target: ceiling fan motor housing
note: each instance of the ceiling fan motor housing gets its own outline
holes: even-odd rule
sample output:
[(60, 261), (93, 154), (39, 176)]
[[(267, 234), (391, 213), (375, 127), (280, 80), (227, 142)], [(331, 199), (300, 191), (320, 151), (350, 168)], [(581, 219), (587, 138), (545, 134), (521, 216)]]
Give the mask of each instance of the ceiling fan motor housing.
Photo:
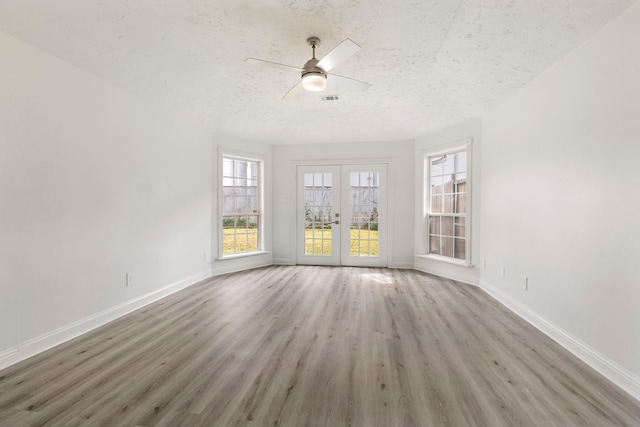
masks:
[(326, 80), (327, 76), (325, 72), (320, 68), (316, 66), (319, 61), (314, 57), (308, 61), (304, 66), (304, 70), (301, 74), (304, 90), (315, 92), (319, 92), (325, 89), (326, 85)]

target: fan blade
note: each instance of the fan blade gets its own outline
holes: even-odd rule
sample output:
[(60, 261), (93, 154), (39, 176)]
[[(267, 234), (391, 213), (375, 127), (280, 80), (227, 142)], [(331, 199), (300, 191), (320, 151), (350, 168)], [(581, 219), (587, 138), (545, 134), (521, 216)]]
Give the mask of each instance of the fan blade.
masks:
[(317, 67), (327, 72), (347, 59), (360, 49), (360, 46), (355, 43), (351, 40), (347, 38), (325, 56), (317, 63)]
[(344, 89), (348, 91), (364, 91), (368, 89), (371, 85), (371, 84), (357, 80), (333, 74), (327, 74), (327, 89), (324, 89), (329, 91), (340, 90)]
[(292, 87), (282, 99), (283, 100), (290, 100), (296, 97), (302, 92), (304, 91), (302, 84), (302, 80), (300, 80), (296, 85)]
[(295, 67), (283, 64), (268, 61), (252, 58), (247, 58), (245, 61), (246, 63), (254, 65), (258, 65), (281, 69), (289, 71), (301, 72), (304, 70), (301, 68)]

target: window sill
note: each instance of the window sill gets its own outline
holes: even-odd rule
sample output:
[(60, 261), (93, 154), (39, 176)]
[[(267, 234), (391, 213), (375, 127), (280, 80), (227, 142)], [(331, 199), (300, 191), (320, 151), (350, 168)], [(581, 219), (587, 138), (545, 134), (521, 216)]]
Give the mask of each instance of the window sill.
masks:
[(221, 257), (217, 257), (216, 260), (219, 261), (223, 261), (241, 258), (264, 255), (269, 254), (269, 252), (267, 251), (256, 251), (252, 252), (243, 253), (228, 255)]
[(438, 255), (428, 254), (417, 254), (416, 257), (419, 258), (437, 261), (450, 264), (468, 268), (473, 267), (473, 265), (465, 260), (461, 260), (442, 256)]

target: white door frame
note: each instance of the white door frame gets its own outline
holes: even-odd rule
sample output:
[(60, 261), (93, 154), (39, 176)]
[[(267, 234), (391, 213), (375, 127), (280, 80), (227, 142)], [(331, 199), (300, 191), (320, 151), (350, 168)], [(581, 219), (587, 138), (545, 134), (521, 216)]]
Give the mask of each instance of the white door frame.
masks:
[[(294, 163), (295, 185), (294, 197), (295, 225), (295, 240), (294, 251), (297, 264), (388, 267), (390, 255), (389, 244), (388, 191), (388, 172), (389, 164), (388, 160), (373, 159), (356, 161), (351, 160), (331, 161), (307, 161)], [(304, 253), (304, 193), (303, 184), (299, 180), (304, 179), (304, 173), (310, 172), (325, 173), (330, 172), (336, 177), (335, 182), (340, 183), (338, 189), (333, 182), (333, 205), (338, 208), (342, 207), (339, 218), (332, 212), (331, 222), (340, 221), (340, 226), (332, 225), (332, 255), (307, 257)], [(378, 241), (380, 256), (351, 256), (350, 249), (351, 238), (350, 209), (350, 180), (352, 172), (368, 172), (370, 171), (378, 172), (380, 180), (378, 221), (379, 227)]]
[[(341, 200), (342, 212), (344, 212), (342, 224), (341, 257), (341, 265), (346, 266), (357, 266), (388, 267), (388, 228), (387, 175), (388, 164), (357, 164), (353, 165), (341, 165), (341, 183), (342, 187)], [(352, 240), (350, 218), (349, 214), (352, 207), (350, 201), (351, 197), (350, 193), (351, 189), (350, 182), (352, 172), (356, 173), (361, 172), (377, 172), (379, 177), (378, 206), (380, 208), (378, 212), (378, 244), (379, 256), (351, 256), (351, 249), (350, 245)], [(349, 187), (349, 191), (345, 190)]]
[[(296, 192), (297, 196), (295, 221), (296, 233), (296, 264), (327, 265), (340, 265), (341, 220), (339, 211), (341, 200), (340, 189), (340, 181), (341, 167), (333, 165), (321, 165), (317, 166), (298, 166), (296, 172)], [(313, 212), (310, 216), (314, 224), (314, 239), (310, 241), (305, 234), (306, 213), (305, 185), (303, 181), (305, 174), (312, 174), (311, 180), (316, 187), (310, 191), (314, 207)], [(318, 248), (322, 252), (330, 251), (330, 254), (316, 255), (309, 255), (305, 254), (308, 241), (312, 245), (314, 253)], [(330, 216), (325, 216), (327, 206), (331, 206)], [(323, 224), (331, 228), (327, 231), (321, 231)], [(331, 184), (331, 190), (329, 193), (324, 186)], [(326, 239), (328, 233), (331, 239)], [(317, 230), (319, 235), (315, 236)], [(316, 208), (320, 212), (315, 212)]]

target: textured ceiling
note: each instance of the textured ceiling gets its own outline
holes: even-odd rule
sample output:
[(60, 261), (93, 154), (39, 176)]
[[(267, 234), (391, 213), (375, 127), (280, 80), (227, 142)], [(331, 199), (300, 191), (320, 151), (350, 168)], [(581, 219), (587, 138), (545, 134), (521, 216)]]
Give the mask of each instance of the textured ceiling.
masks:
[[(638, 0), (314, 0), (0, 0), (0, 26), (1, 30), (176, 113), (192, 115), (204, 121), (214, 132), (257, 141), (284, 143), (367, 141), (412, 139), (462, 119), (477, 116), (501, 103), (624, 11)], [(243, 62), (248, 56), (300, 67), (312, 56), (305, 39), (313, 35), (323, 39), (316, 56), (321, 57), (347, 37), (363, 48), (331, 72), (373, 84), (363, 93), (340, 92), (340, 101), (320, 101), (320, 95), (307, 93), (292, 101), (281, 101), (282, 96), (298, 81), (299, 75), (282, 70), (248, 65)]]

